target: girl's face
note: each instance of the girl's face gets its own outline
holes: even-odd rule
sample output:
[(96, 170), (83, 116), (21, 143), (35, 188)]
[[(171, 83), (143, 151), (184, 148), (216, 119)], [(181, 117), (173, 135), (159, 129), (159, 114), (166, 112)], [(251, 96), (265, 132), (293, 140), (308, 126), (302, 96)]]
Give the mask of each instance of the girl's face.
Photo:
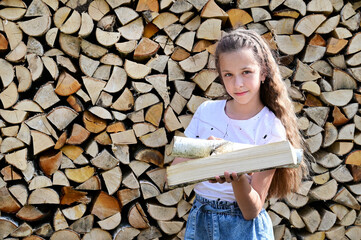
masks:
[(235, 102), (243, 106), (247, 105), (247, 107), (259, 107), (263, 106), (260, 96), (260, 85), (265, 79), (264, 75), (261, 72), (261, 68), (254, 55), (252, 50), (248, 48), (244, 48), (236, 52), (228, 52), (220, 54), (219, 59), (220, 73), (226, 90), (229, 95), (233, 98)]

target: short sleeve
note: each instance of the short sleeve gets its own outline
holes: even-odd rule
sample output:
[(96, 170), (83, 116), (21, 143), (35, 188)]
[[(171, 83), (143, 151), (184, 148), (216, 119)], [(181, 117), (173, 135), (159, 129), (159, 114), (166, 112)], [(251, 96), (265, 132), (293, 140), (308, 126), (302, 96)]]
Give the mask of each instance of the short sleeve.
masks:
[(191, 138), (197, 138), (198, 136), (198, 128), (200, 117), (202, 105), (200, 105), (197, 109), (192, 118), (192, 119), (184, 132), (185, 136)]
[(287, 140), (287, 136), (285, 128), (282, 123), (278, 118), (275, 118), (274, 123), (271, 129), (271, 135), (267, 142), (268, 143), (277, 142)]

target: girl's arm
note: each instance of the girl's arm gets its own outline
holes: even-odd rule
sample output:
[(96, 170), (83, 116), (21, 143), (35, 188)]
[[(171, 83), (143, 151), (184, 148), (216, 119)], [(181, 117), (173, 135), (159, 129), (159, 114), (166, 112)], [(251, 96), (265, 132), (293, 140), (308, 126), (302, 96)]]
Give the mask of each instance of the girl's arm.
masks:
[(249, 182), (247, 178), (244, 174), (237, 177), (236, 173), (229, 174), (228, 172), (224, 172), (225, 179), (221, 180), (218, 175), (216, 178), (217, 182), (221, 183), (226, 182), (232, 183), (233, 188), (235, 197), (239, 207), (243, 215), (244, 219), (251, 220), (258, 216), (263, 207), (273, 176), (276, 169), (266, 170), (267, 171), (258, 172), (253, 174), (251, 184)]
[(232, 181), (233, 188), (235, 197), (245, 219), (250, 220), (258, 216), (263, 207), (275, 170), (276, 169), (268, 170), (262, 172), (258, 172), (253, 174), (251, 183), (250, 185), (246, 176), (242, 175), (239, 181)]

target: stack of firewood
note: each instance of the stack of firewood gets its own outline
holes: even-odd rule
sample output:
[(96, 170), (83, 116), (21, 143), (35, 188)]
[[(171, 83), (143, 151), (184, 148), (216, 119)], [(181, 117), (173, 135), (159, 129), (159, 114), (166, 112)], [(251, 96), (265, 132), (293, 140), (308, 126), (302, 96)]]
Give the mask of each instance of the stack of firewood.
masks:
[(221, 98), (226, 94), (215, 69), (214, 54), (216, 42), (226, 30), (242, 26), (259, 32), (280, 55), (281, 71), (298, 114), (299, 126), (317, 160), (310, 165), (313, 173), (302, 185), (299, 191), (282, 200), (270, 199), (265, 205), (274, 225), (275, 239), (360, 239), (361, 233), (361, 110), (361, 62), (360, 1), (325, 0), (189, 0), (1, 0), (0, 5), (0, 192), (0, 239), (68, 239), (183, 239), (186, 220), (194, 198), (192, 186), (169, 190), (165, 183), (165, 168), (173, 159), (169, 156), (172, 137), (183, 133), (198, 106), (205, 100)]

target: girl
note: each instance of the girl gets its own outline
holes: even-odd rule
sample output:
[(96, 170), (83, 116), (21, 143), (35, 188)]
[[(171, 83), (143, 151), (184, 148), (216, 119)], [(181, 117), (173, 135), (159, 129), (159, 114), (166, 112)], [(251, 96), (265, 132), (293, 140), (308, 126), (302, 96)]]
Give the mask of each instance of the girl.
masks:
[[(288, 139), (295, 148), (302, 148), (302, 138), (298, 130), (295, 114), (285, 86), (281, 77), (278, 66), (266, 42), (254, 31), (237, 29), (227, 34), (218, 43), (215, 56), (217, 69), (221, 80), (229, 96), (228, 100), (207, 101), (199, 106), (185, 132), (186, 137), (208, 139), (224, 139), (235, 142), (259, 145)], [(196, 184), (195, 188), (196, 198), (187, 220), (185, 239), (215, 240), (234, 239), (274, 239), (272, 221), (263, 207), (266, 197), (283, 197), (292, 191), (297, 190), (306, 167), (301, 167), (294, 169), (273, 169), (255, 173), (251, 175), (244, 174), (239, 176), (230, 169), (224, 172), (224, 179), (216, 175), (216, 180)], [(172, 163), (176, 164), (190, 159), (177, 158)]]

